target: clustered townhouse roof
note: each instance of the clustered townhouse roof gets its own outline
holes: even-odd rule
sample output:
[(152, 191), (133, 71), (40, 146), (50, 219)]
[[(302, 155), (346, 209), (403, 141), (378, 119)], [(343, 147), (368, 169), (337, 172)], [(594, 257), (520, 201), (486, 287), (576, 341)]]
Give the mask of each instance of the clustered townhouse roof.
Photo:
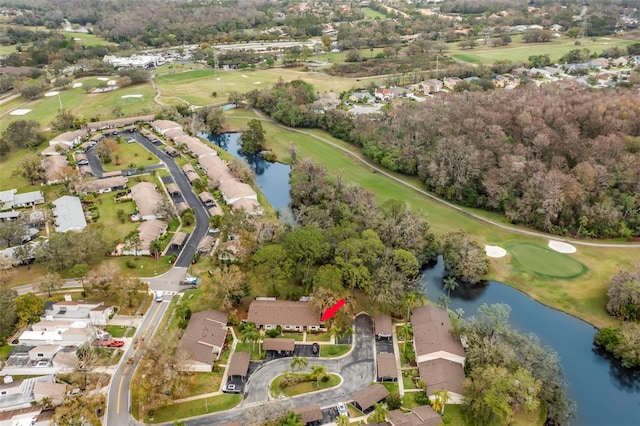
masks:
[(306, 424), (313, 422), (319, 421), (323, 419), (323, 415), (319, 404), (312, 404), (307, 406), (297, 407), (292, 410), (292, 411), (297, 414), (301, 415), (301, 423)]
[(87, 223), (81, 203), (80, 198), (71, 196), (63, 196), (54, 201), (53, 202), (54, 208), (52, 209), (55, 220), (57, 232), (66, 232), (70, 230), (80, 230), (86, 227)]
[(180, 193), (179, 187), (174, 183), (170, 183), (166, 185), (167, 192), (170, 194), (176, 194)]
[(228, 376), (238, 376), (243, 378), (247, 376), (250, 360), (250, 354), (247, 352), (235, 352), (232, 356), (229, 364), (228, 371)]
[(109, 120), (103, 121), (91, 122), (86, 125), (89, 130), (94, 131), (109, 128), (113, 128), (125, 126), (134, 124), (140, 122), (150, 122), (156, 117), (153, 115), (145, 115), (141, 116), (131, 117)]
[(169, 244), (169, 245), (182, 246), (187, 238), (187, 234), (181, 231), (177, 231), (172, 238)]
[(438, 426), (442, 424), (441, 416), (429, 406), (419, 406), (412, 409), (412, 411), (405, 413), (401, 410), (393, 410), (388, 413), (389, 423), (393, 426)]
[(377, 403), (381, 401), (388, 396), (389, 392), (382, 384), (376, 383), (364, 389), (353, 396), (353, 400), (360, 408), (364, 412), (373, 407)]
[(398, 377), (396, 361), (395, 355), (390, 353), (379, 353), (376, 355), (377, 375), (378, 379), (397, 379)]
[(167, 223), (163, 221), (157, 219), (153, 219), (142, 222), (138, 227), (138, 230), (140, 235), (141, 243), (139, 248), (142, 252), (142, 250), (150, 250), (151, 246), (151, 242), (160, 236), (163, 235), (167, 228)]
[(45, 172), (45, 177), (46, 181), (50, 184), (58, 182), (60, 179), (60, 173), (68, 164), (67, 158), (65, 156), (57, 155), (51, 155), (43, 158), (42, 162)]
[[(257, 195), (250, 185), (240, 182), (231, 172), (228, 166), (223, 160), (218, 157), (216, 150), (198, 138), (188, 135), (179, 124), (171, 121), (163, 120), (157, 120), (152, 123), (155, 129), (178, 145), (182, 144), (193, 156), (197, 158), (198, 165), (205, 173), (211, 182), (217, 185), (225, 200), (228, 203), (233, 207), (234, 203), (242, 199), (252, 199), (257, 201)], [(191, 183), (198, 177), (191, 165), (188, 169), (185, 164), (183, 171)], [(252, 213), (258, 210), (253, 203), (250, 204), (244, 203), (243, 209), (248, 210), (252, 206)]]
[(137, 207), (139, 213), (143, 217), (155, 216), (157, 209), (163, 203), (164, 198), (157, 188), (155, 184), (148, 182), (141, 182), (131, 187), (131, 193)]
[(266, 351), (275, 351), (279, 352), (286, 351), (292, 352), (295, 348), (295, 339), (283, 338), (265, 338), (263, 344), (263, 349)]
[[(127, 180), (124, 176), (120, 175), (116, 175), (118, 176), (106, 177), (101, 179), (91, 180), (86, 180), (80, 184), (81, 191), (86, 193), (97, 192), (115, 188), (121, 188), (126, 186)], [(87, 166), (80, 166), (83, 167), (89, 167)]]
[(393, 332), (393, 328), (392, 321), (390, 316), (385, 314), (379, 314), (374, 317), (374, 323), (375, 335), (387, 336), (391, 336)]
[(463, 368), (465, 353), (459, 338), (451, 335), (452, 326), (447, 311), (435, 306), (424, 306), (413, 310), (411, 317), (411, 323), (413, 330), (415, 354), (420, 377), (427, 385), (427, 393), (432, 394), (438, 390), (445, 390), (451, 392), (454, 400), (459, 400), (462, 395), (462, 385), (465, 377)]
[(75, 146), (80, 140), (88, 135), (88, 131), (85, 129), (81, 129), (77, 130), (63, 133), (55, 137), (49, 141), (49, 145), (56, 145), (61, 144), (69, 146)]
[(278, 325), (283, 326), (287, 325), (298, 326), (320, 326), (320, 313), (311, 306), (308, 302), (296, 301), (274, 300), (253, 300), (250, 305), (248, 315), (248, 321), (260, 325)]
[(217, 354), (213, 348), (222, 348), (226, 340), (228, 315), (222, 312), (211, 310), (206, 310), (192, 315), (180, 342), (179, 347), (189, 352), (191, 360), (206, 364), (211, 364), (215, 361)]

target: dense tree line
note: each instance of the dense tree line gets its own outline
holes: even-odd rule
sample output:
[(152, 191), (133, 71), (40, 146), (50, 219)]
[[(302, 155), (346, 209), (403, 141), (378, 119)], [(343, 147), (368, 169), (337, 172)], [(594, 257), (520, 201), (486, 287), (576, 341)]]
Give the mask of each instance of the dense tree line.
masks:
[(523, 335), (510, 328), (508, 322), (510, 306), (502, 304), (489, 305), (483, 304), (478, 310), (478, 315), (457, 321), (455, 325), (455, 334), (464, 337), (467, 342), (465, 364), (464, 400), (462, 406), (463, 411), (475, 425), (488, 425), (510, 423), (518, 410), (529, 411), (540, 409), (547, 414), (546, 425), (567, 425), (574, 414), (574, 406), (567, 394), (567, 386), (557, 354), (550, 347), (543, 347), (535, 335)]
[(638, 234), (639, 212), (637, 195), (640, 184), (638, 139), (640, 132), (637, 116), (640, 106), (634, 93), (627, 91), (563, 91), (554, 86), (525, 87), (518, 90), (493, 92), (488, 95), (480, 93), (456, 94), (420, 104), (399, 105), (391, 114), (373, 117), (360, 116), (355, 119), (351, 138), (370, 159), (395, 171), (419, 176), (429, 189), (443, 198), (465, 205), (499, 211), (513, 221), (551, 232), (586, 237), (629, 237)]
[(301, 81), (278, 83), (273, 90), (255, 90), (246, 94), (247, 101), (286, 125), (296, 127), (319, 127), (344, 140), (362, 147), (363, 154), (373, 161), (394, 171), (420, 177), (430, 191), (446, 199), (466, 206), (483, 208), (500, 212), (513, 222), (549, 232), (586, 238), (631, 237), (640, 235), (640, 202), (637, 195), (640, 188), (640, 105), (634, 93), (623, 89), (566, 91), (555, 86), (535, 87), (529, 84), (514, 90), (452, 94), (425, 102), (400, 104), (383, 114), (353, 117), (339, 109), (319, 113), (312, 107), (313, 86)]
[(607, 292), (608, 300), (606, 308), (610, 315), (625, 322), (619, 327), (605, 327), (597, 332), (594, 339), (595, 343), (610, 352), (615, 358), (619, 359), (624, 367), (640, 367), (640, 325), (638, 321), (640, 317), (640, 263), (631, 269), (621, 269), (612, 276)]

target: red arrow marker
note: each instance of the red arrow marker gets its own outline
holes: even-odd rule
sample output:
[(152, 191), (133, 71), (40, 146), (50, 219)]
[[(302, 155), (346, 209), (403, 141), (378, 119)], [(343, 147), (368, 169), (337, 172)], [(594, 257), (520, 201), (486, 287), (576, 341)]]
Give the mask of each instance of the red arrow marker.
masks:
[(336, 304), (326, 309), (324, 313), (321, 318), (321, 322), (329, 319), (333, 317), (341, 307), (345, 305), (345, 301), (344, 299), (340, 299)]

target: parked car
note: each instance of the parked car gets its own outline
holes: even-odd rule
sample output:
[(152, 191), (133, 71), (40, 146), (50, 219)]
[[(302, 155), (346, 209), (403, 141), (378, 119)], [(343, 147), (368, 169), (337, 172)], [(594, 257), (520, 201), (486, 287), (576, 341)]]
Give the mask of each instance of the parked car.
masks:
[(199, 281), (199, 278), (195, 277), (185, 277), (184, 279), (180, 281), (180, 285), (198, 285)]
[(349, 413), (344, 403), (343, 402), (339, 402), (336, 407), (339, 415), (341, 416), (345, 416), (349, 417)]
[(240, 393), (240, 389), (236, 384), (230, 383), (223, 386), (222, 391), (224, 393)]
[(312, 352), (314, 355), (318, 354), (319, 350), (319, 344), (317, 343), (313, 343), (312, 346)]
[(156, 293), (156, 297), (155, 298), (156, 302), (162, 302), (164, 300), (163, 295), (161, 292), (157, 292), (159, 293)]

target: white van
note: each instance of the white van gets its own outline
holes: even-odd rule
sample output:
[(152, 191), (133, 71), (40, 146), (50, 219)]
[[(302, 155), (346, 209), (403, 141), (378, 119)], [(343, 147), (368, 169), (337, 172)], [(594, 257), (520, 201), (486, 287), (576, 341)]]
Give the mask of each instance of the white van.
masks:
[(157, 292), (155, 298), (156, 302), (162, 302), (164, 299), (163, 294), (161, 292)]

